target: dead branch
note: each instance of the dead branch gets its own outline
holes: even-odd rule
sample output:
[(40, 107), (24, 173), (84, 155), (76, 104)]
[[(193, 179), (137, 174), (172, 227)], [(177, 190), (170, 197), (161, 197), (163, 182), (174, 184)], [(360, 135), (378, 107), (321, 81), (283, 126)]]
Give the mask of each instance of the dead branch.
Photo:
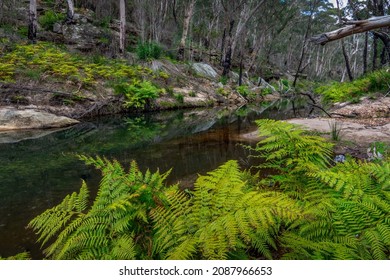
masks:
[(363, 33), (371, 30), (390, 26), (390, 16), (388, 15), (386, 16), (374, 17), (364, 20), (358, 20), (345, 22), (346, 26), (333, 31), (328, 32), (313, 36), (310, 41), (316, 44), (324, 45), (329, 42), (337, 40), (358, 33)]

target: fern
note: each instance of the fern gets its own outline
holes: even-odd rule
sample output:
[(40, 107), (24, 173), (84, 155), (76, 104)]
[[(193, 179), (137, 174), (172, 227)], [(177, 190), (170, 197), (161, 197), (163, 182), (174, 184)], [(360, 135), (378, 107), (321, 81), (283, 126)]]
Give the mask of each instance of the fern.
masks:
[(28, 252), (24, 252), (22, 253), (16, 254), (16, 255), (5, 258), (4, 258), (0, 256), (0, 260), (29, 260), (30, 258), (30, 256)]
[(260, 167), (272, 168), (278, 172), (262, 181), (280, 187), (291, 197), (297, 200), (305, 210), (303, 218), (295, 221), (288, 230), (283, 232), (279, 239), (286, 252), (282, 258), (297, 259), (390, 259), (389, 237), (390, 205), (390, 196), (389, 189), (390, 169), (388, 161), (380, 163), (373, 163), (359, 162), (351, 159), (342, 164), (338, 164), (333, 167), (330, 163), (331, 145), (326, 143), (323, 139), (305, 134), (299, 127), (286, 123), (267, 120), (257, 121), (261, 135), (268, 137), (260, 142), (255, 150), (265, 159), (265, 163)]
[(155, 236), (154, 249), (162, 258), (175, 259), (201, 258), (210, 259), (228, 259), (232, 252), (254, 249), (261, 255), (268, 258), (272, 258), (272, 249), (276, 249), (276, 239), (282, 225), (287, 226), (300, 215), (301, 209), (290, 199), (281, 193), (275, 192), (269, 192), (245, 191), (246, 187), (245, 183), (241, 178), (242, 174), (236, 161), (229, 161), (216, 170), (198, 178), (191, 198), (185, 198), (179, 193), (174, 195), (176, 199), (169, 199), (176, 204), (171, 204), (167, 207), (160, 207), (151, 212), (157, 232)]
[[(98, 157), (94, 159), (89, 157), (81, 156), (83, 160), (101, 170), (103, 175), (97, 195), (91, 207), (87, 210), (88, 200), (88, 190), (84, 181), (79, 192), (68, 196), (58, 205), (46, 211), (29, 222), (29, 227), (33, 228), (39, 236), (38, 240), (44, 246), (49, 244), (44, 251), (47, 257), (54, 259), (134, 259), (140, 256), (141, 252), (147, 251), (151, 245), (146, 242), (148, 233), (150, 235), (148, 212), (165, 198), (162, 193), (163, 181), (168, 174), (152, 173), (148, 171), (144, 175), (140, 172), (136, 163), (132, 162), (128, 172), (117, 162)], [(52, 241), (55, 236), (56, 240)]]

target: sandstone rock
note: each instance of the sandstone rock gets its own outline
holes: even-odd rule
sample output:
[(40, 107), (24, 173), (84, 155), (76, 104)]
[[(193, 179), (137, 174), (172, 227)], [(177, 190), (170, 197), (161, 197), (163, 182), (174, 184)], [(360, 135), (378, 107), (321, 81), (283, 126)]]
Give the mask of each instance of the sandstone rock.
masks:
[(213, 68), (213, 67), (208, 64), (204, 63), (193, 63), (192, 66), (193, 69), (198, 75), (214, 79), (216, 79), (218, 78), (218, 74)]
[(6, 107), (4, 108), (0, 108), (0, 131), (12, 130), (29, 129), (34, 129), (55, 128), (64, 127), (72, 125), (79, 123), (79, 121), (66, 117), (61, 116), (57, 116), (49, 113), (44, 112), (40, 112), (32, 109), (20, 110), (10, 107)]

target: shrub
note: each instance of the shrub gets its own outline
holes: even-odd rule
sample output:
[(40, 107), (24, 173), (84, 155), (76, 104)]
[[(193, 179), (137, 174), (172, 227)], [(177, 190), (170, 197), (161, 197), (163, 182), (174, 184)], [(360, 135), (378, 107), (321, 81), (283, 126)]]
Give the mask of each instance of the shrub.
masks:
[(51, 10), (47, 10), (42, 16), (40, 16), (38, 20), (44, 29), (48, 30), (52, 30), (53, 27), (55, 23), (61, 21), (65, 19), (65, 15), (63, 14), (58, 14)]
[(145, 43), (138, 43), (136, 50), (137, 55), (139, 59), (143, 60), (154, 59), (158, 59), (161, 57), (162, 53), (162, 47), (156, 43), (151, 42), (147, 42)]
[(325, 102), (339, 102), (359, 100), (359, 98), (371, 92), (379, 92), (388, 91), (390, 87), (390, 72), (387, 70), (381, 70), (370, 73), (366, 76), (356, 80), (352, 82), (346, 82), (342, 83), (334, 82), (328, 85), (321, 86), (316, 88), (315, 92), (322, 95)]
[(118, 84), (113, 88), (117, 94), (124, 94), (126, 98), (125, 105), (127, 107), (143, 108), (151, 99), (157, 98), (161, 90), (148, 81), (143, 81), (141, 82), (134, 80), (132, 85), (124, 82)]

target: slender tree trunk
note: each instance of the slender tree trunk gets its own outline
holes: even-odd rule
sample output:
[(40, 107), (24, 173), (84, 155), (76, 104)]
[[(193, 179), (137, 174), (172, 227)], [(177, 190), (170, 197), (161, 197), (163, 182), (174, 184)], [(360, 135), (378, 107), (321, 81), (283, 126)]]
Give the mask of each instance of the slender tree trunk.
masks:
[(306, 30), (304, 37), (303, 45), (302, 48), (301, 55), (296, 73), (294, 79), (293, 83), (293, 87), (295, 87), (297, 82), (297, 80), (302, 69), (301, 69), (303, 61), (305, 54), (306, 49), (307, 41), (311, 28), (312, 19), (314, 11), (315, 6), (317, 3), (317, 1), (314, 1), (311, 5), (310, 9), (310, 13)]
[(240, 61), (239, 76), (238, 85), (240, 86), (242, 85), (243, 65), (243, 56), (241, 51), (240, 54)]
[(342, 50), (345, 61), (347, 74), (348, 74), (348, 77), (350, 81), (353, 81), (353, 77), (349, 61), (348, 55), (346, 51), (344, 41), (341, 42), (342, 46)]
[(119, 0), (120, 21), (120, 42), (119, 49), (121, 54), (123, 54), (125, 50), (126, 29), (126, 13), (125, 0)]
[(189, 31), (190, 25), (194, 11), (195, 3), (196, 5), (196, 0), (191, 0), (191, 1), (187, 9), (186, 10), (183, 23), (183, 28), (182, 35), (179, 46), (178, 53), (178, 59), (180, 60), (184, 60), (184, 55), (186, 43)]
[(226, 28), (224, 28), (222, 39), (221, 46), (221, 52), (220, 65), (223, 66), (224, 58), (224, 50), (225, 46), (226, 32)]
[(28, 34), (28, 38), (33, 44), (36, 43), (37, 29), (37, 1), (35, 0), (30, 0), (29, 11), (29, 15)]
[(73, 22), (74, 14), (75, 13), (74, 10), (74, 4), (73, 0), (66, 0), (67, 4), (67, 16), (66, 21), (67, 23), (71, 23)]
[(232, 32), (234, 25), (235, 21), (233, 20), (231, 20), (229, 30), (226, 41), (226, 52), (223, 61), (223, 71), (222, 76), (226, 77), (229, 74), (231, 66), (232, 52)]
[(363, 74), (366, 74), (367, 73), (367, 69), (368, 53), (368, 32), (365, 33), (365, 38), (363, 54)]
[(378, 49), (378, 40), (377, 36), (374, 35), (373, 42), (373, 47), (372, 45), (373, 50), (372, 65), (372, 69), (374, 72), (377, 68)]

